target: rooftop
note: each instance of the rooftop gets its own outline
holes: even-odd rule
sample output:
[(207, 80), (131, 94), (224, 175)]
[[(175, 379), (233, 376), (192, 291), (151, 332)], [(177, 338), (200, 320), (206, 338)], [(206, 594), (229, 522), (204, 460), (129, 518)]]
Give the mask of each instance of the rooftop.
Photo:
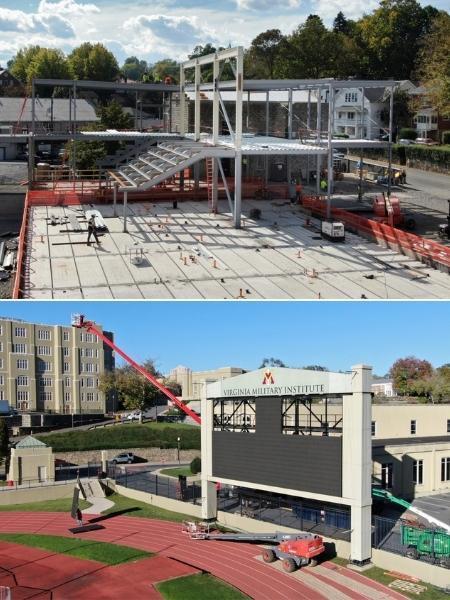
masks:
[[(226, 201), (219, 201), (219, 215), (209, 214), (207, 201), (178, 201), (178, 209), (173, 209), (172, 202), (133, 202), (128, 205), (127, 230), (125, 234), (122, 206), (118, 206), (117, 216), (113, 216), (113, 205), (30, 206), (28, 218), (28, 234), (21, 297), (41, 299), (55, 298), (226, 299), (238, 298), (305, 299), (359, 299), (363, 295), (368, 299), (401, 298), (448, 298), (450, 294), (450, 279), (448, 274), (428, 267), (413, 259), (348, 233), (344, 245), (325, 242), (319, 235), (319, 220), (311, 219), (312, 227), (306, 227), (304, 213), (286, 201), (243, 200), (244, 228), (235, 230)], [(93, 207), (100, 211), (109, 230), (104, 236), (100, 247), (86, 245), (87, 236), (83, 210)], [(249, 211), (255, 208), (261, 209), (261, 220), (249, 219)], [(55, 217), (59, 224), (51, 225), (51, 217)]]
[(24, 438), (20, 441), (16, 443), (15, 447), (18, 448), (28, 448), (47, 447), (47, 445), (34, 437), (30, 435)]
[[(35, 118), (37, 122), (60, 121), (67, 122), (75, 117), (74, 106), (74, 101), (72, 101), (72, 109), (67, 98), (36, 98), (35, 103)], [(15, 123), (20, 120), (21, 123), (32, 121), (32, 99), (28, 98), (14, 97), (2, 97), (0, 100), (0, 122), (7, 123)], [(95, 107), (90, 103), (83, 99), (76, 99), (76, 120), (79, 122), (95, 122), (99, 120), (96, 114)]]

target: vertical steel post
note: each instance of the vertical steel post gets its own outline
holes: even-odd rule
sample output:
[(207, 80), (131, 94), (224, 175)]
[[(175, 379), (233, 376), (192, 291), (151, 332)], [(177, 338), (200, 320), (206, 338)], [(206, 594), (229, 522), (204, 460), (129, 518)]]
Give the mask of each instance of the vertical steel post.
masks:
[(74, 138), (72, 156), (72, 168), (74, 177), (75, 179), (76, 167), (76, 140), (75, 140), (77, 132), (77, 117), (76, 94), (76, 84), (74, 81), (73, 88), (73, 94), (74, 106), (73, 110), (74, 134)]
[[(362, 191), (363, 169), (363, 148), (361, 145), (360, 156), (360, 171), (359, 175), (358, 196), (358, 201), (361, 202), (362, 200)], [(361, 90), (362, 97), (361, 100), (361, 118), (360, 123), (361, 135), (361, 139), (364, 139), (364, 101), (365, 89), (364, 86)]]
[(195, 98), (194, 121), (194, 138), (196, 142), (200, 139), (201, 125), (200, 121), (201, 115), (201, 102), (200, 89), (201, 67), (197, 62), (195, 68)]
[[(307, 112), (307, 130), (308, 140), (310, 135), (311, 121), (311, 90), (308, 90)], [(310, 180), (310, 174), (309, 157), (309, 153), (306, 157), (307, 163), (307, 183), (309, 186)]]
[(392, 164), (392, 157), (393, 125), (393, 120), (394, 98), (394, 87), (391, 85), (390, 92), (389, 120), (389, 136), (388, 159), (388, 182), (387, 195), (389, 199), (391, 195)]
[[(293, 119), (293, 91), (291, 87), (288, 91), (288, 128), (287, 126), (288, 132), (288, 139), (292, 139)], [(292, 175), (291, 171), (292, 167), (292, 159), (291, 155), (287, 155), (287, 183), (290, 184)]]
[(123, 232), (126, 233), (127, 233), (127, 208), (128, 192), (124, 190), (123, 214), (123, 220), (124, 218)]
[[(321, 97), (321, 87), (317, 91), (317, 105), (316, 109), (317, 115), (316, 114), (317, 119), (316, 123), (317, 133), (316, 141), (318, 146), (320, 146), (321, 138), (321, 110), (322, 106)], [(318, 196), (320, 193), (320, 182), (321, 160), (321, 156), (319, 153), (316, 158), (316, 192)]]
[(236, 60), (236, 95), (235, 118), (235, 194), (234, 217), (234, 225), (237, 229), (241, 227), (242, 191), (242, 117), (243, 95), (243, 48), (238, 46)]
[(28, 184), (30, 190), (34, 179), (35, 143), (35, 99), (35, 85), (33, 79), (32, 84), (32, 126), (31, 135), (28, 136)]
[(327, 173), (327, 196), (326, 217), (328, 221), (331, 217), (331, 196), (333, 176), (333, 162), (332, 158), (333, 154), (332, 149), (332, 135), (334, 124), (333, 114), (334, 110), (334, 88), (331, 83), (329, 86), (329, 97), (328, 108), (329, 112), (328, 117), (328, 150)]
[(118, 186), (116, 182), (115, 182), (113, 186), (113, 216), (116, 217), (117, 217), (117, 198)]
[[(266, 125), (265, 132), (266, 136), (269, 136), (269, 129), (270, 123), (269, 125), (270, 111), (270, 92), (267, 90), (266, 95), (265, 107), (266, 115), (265, 113)], [(267, 154), (265, 156), (265, 184), (267, 188), (269, 176), (269, 158)]]
[(180, 80), (179, 84), (180, 104), (179, 102), (180, 110), (180, 115), (179, 120), (180, 126), (180, 130), (179, 132), (181, 136), (185, 136), (186, 130), (185, 111), (186, 107), (185, 84), (185, 71), (182, 63), (180, 66)]

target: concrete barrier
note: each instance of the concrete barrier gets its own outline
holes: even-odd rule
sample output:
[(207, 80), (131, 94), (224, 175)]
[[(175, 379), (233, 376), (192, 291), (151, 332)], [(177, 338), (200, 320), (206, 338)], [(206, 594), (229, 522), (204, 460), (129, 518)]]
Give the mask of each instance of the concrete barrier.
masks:
[(0, 506), (5, 506), (15, 504), (31, 503), (72, 497), (73, 492), (76, 482), (36, 487), (12, 489), (10, 490), (0, 492)]
[(132, 489), (116, 484), (114, 487), (116, 492), (126, 497), (159, 507), (160, 508), (198, 518), (201, 518), (201, 507), (193, 504), (180, 501)]

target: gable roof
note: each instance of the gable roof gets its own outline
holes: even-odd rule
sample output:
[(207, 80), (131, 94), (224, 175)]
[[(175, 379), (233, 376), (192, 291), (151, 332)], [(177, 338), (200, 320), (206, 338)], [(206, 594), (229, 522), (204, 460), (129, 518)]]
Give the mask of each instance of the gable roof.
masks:
[[(49, 98), (36, 98), (35, 105), (35, 116), (36, 122), (51, 122), (53, 117), (53, 122), (69, 122), (70, 118), (70, 107), (68, 98)], [(18, 97), (2, 97), (0, 100), (0, 122), (7, 123), (16, 123), (19, 119), (23, 107), (21, 122), (32, 122), (32, 100)], [(99, 119), (96, 114), (93, 104), (84, 99), (76, 99), (76, 118), (77, 122), (97, 122)], [(72, 119), (74, 118), (74, 103), (72, 100)]]

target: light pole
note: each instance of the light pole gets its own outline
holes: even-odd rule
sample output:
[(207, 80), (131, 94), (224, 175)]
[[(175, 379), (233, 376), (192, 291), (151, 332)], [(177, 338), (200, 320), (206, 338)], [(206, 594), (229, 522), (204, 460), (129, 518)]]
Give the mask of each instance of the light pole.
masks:
[(180, 447), (181, 437), (177, 437), (177, 460), (180, 465)]

